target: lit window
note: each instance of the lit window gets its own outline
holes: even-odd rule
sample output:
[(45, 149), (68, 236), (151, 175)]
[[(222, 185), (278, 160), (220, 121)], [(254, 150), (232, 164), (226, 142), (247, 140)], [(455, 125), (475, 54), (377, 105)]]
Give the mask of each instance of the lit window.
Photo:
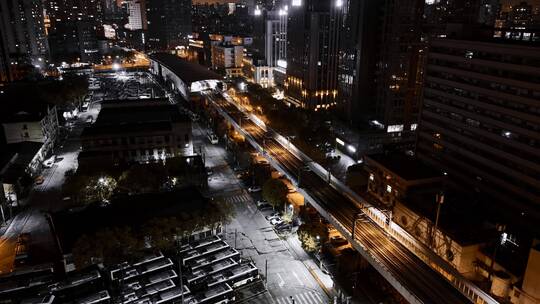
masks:
[(370, 174), (369, 179), (372, 181), (374, 181), (374, 175), (372, 174)]
[(389, 185), (388, 184), (386, 189), (388, 193), (391, 193), (392, 191), (392, 187)]

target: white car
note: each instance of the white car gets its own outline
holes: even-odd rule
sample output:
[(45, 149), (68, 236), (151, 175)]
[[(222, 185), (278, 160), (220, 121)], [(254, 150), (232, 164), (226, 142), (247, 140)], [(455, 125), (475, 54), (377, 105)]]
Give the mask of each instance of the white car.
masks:
[(254, 187), (249, 187), (248, 190), (250, 192), (257, 192), (261, 191), (261, 188), (257, 186), (252, 186)]
[(279, 217), (274, 217), (276, 218), (273, 218), (270, 220), (270, 224), (275, 225), (273, 226), (278, 225), (284, 222), (284, 220), (283, 219)]
[(57, 157), (53, 156), (52, 157), (43, 162), (44, 167), (49, 168), (50, 168), (54, 165), (56, 158)]

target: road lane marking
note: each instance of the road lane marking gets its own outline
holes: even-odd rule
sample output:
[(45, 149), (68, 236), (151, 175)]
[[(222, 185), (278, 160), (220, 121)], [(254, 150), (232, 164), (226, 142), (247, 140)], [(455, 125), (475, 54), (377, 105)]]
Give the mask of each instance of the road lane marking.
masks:
[(294, 276), (297, 280), (301, 286), (304, 286), (305, 285), (303, 281), (301, 280), (300, 279), (295, 271), (292, 272)]
[(284, 280), (279, 273), (276, 273), (280, 280), (280, 282), (278, 284), (281, 289), (285, 284), (285, 281)]

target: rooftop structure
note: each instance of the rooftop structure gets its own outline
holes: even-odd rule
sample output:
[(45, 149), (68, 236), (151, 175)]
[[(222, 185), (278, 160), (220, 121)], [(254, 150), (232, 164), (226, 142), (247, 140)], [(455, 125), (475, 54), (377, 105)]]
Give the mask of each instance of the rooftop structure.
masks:
[(201, 65), (187, 61), (175, 55), (163, 53), (157, 53), (150, 56), (151, 65), (149, 70), (162, 81), (168, 85), (172, 91), (177, 92), (185, 99), (188, 100), (191, 93), (199, 92), (203, 90), (216, 88), (221, 82), (222, 77)]

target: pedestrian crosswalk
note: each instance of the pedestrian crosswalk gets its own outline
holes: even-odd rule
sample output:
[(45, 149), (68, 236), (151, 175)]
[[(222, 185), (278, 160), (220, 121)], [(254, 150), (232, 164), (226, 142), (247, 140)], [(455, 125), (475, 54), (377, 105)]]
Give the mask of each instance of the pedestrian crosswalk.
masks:
[(224, 198), (225, 201), (229, 203), (238, 203), (251, 201), (252, 199), (250, 195), (246, 193), (242, 193), (242, 194), (235, 195)]
[(321, 295), (315, 292), (311, 291), (290, 296), (286, 297), (280, 297), (275, 300), (279, 304), (319, 304), (326, 303), (321, 296)]

